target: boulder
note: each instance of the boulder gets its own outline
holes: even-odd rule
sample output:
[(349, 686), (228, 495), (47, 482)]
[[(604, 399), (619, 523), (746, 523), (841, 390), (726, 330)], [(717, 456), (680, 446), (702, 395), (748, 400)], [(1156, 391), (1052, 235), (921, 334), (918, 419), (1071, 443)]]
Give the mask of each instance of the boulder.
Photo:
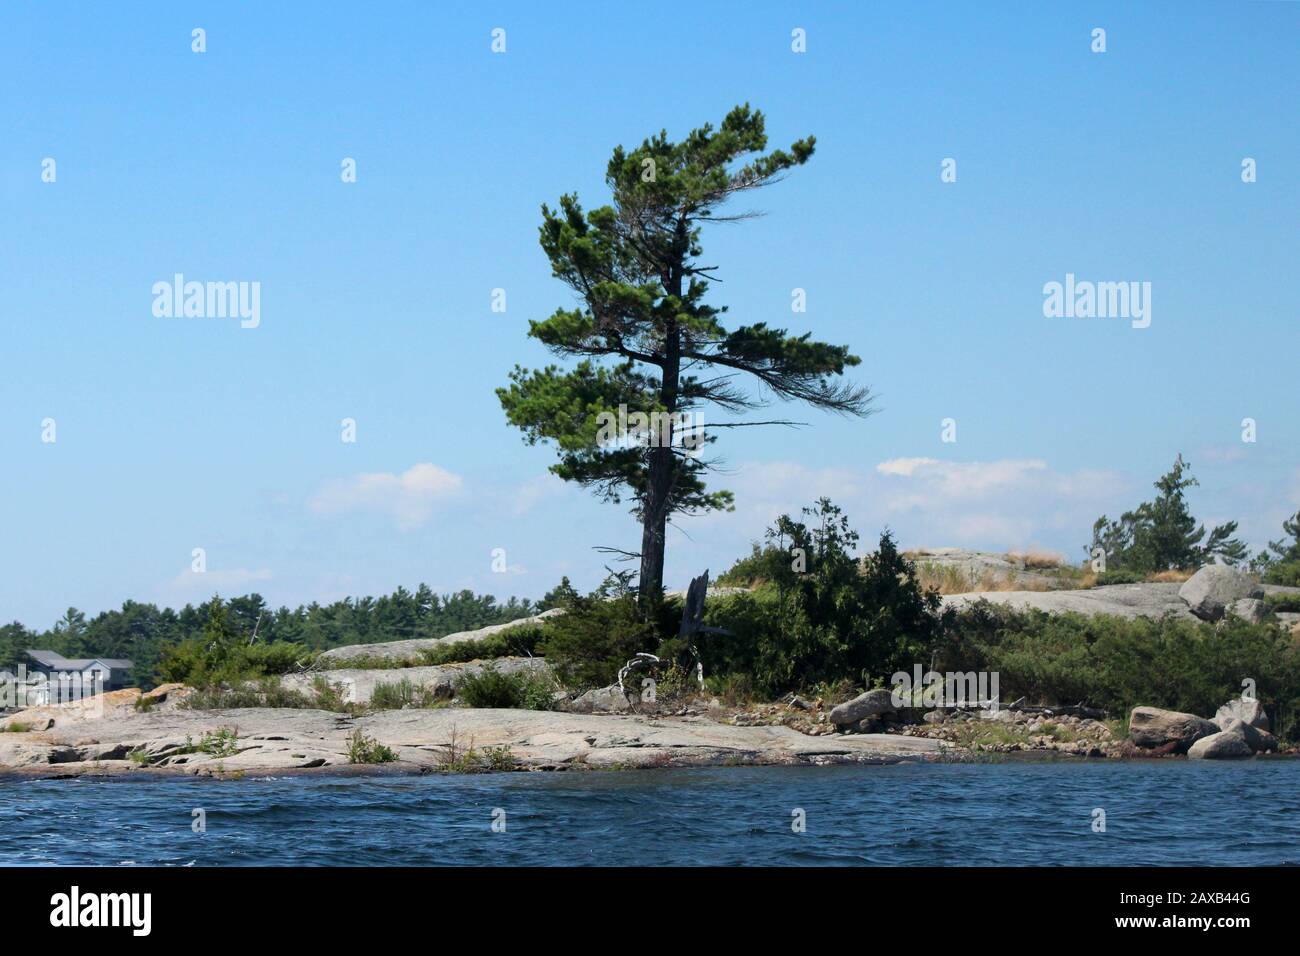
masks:
[(1241, 571), (1226, 565), (1210, 564), (1201, 568), (1181, 586), (1177, 594), (1187, 605), (1192, 613), (1205, 621), (1216, 621), (1223, 618), (1228, 607), (1237, 601), (1263, 597), (1264, 591), (1253, 578)]
[(632, 701), (616, 684), (611, 686), (588, 691), (571, 702), (566, 709), (576, 713), (596, 714), (627, 713), (632, 712)]
[(1269, 719), (1261, 703), (1256, 700), (1245, 700), (1237, 698), (1229, 701), (1218, 709), (1212, 721), (1222, 729), (1226, 729), (1226, 722), (1235, 719), (1264, 731), (1269, 731)]
[(1278, 748), (1277, 740), (1272, 734), (1237, 719), (1229, 718), (1223, 724), (1223, 732), (1240, 733), (1254, 752), (1276, 752)]
[(1227, 609), (1227, 613), (1251, 623), (1261, 623), (1268, 614), (1268, 606), (1264, 601), (1256, 598), (1246, 598), (1232, 602)]
[(890, 713), (896, 713), (898, 708), (894, 705), (890, 689), (874, 689), (834, 708), (830, 714), (831, 722), (841, 727), (854, 725), (866, 718), (874, 717)]
[(1220, 732), (1198, 740), (1188, 751), (1188, 757), (1213, 759), (1246, 756), (1264, 752), (1275, 752), (1278, 748), (1277, 740), (1269, 733), (1234, 717), (1228, 717), (1223, 720)]
[(1220, 732), (1220, 728), (1210, 721), (1194, 715), (1151, 707), (1135, 707), (1130, 716), (1130, 738), (1137, 747), (1156, 748), (1172, 743), (1177, 751), (1184, 752), (1199, 739)]
[(1254, 752), (1243, 734), (1238, 731), (1222, 731), (1199, 739), (1188, 749), (1188, 757), (1194, 759), (1220, 759), (1252, 756)]

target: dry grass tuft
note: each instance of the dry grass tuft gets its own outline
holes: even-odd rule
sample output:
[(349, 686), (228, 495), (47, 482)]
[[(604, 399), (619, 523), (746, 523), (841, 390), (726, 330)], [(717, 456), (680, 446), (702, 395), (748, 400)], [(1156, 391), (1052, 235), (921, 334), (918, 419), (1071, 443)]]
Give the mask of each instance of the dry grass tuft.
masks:
[(1031, 550), (1024, 552), (1008, 552), (1005, 556), (1009, 562), (1019, 564), (1027, 570), (1045, 570), (1061, 568), (1066, 563), (1063, 555), (1053, 552)]
[(933, 589), (944, 595), (978, 592), (999, 592), (1025, 590), (1034, 591), (1045, 591), (1050, 588), (1046, 582), (1036, 580), (1022, 581), (1011, 575), (1002, 575), (990, 570), (978, 576), (972, 575), (968, 570), (952, 565), (942, 565), (931, 562), (923, 562), (917, 565), (917, 582), (923, 590)]
[(1149, 575), (1146, 580), (1153, 583), (1181, 583), (1186, 581), (1194, 574), (1194, 570), (1165, 570)]

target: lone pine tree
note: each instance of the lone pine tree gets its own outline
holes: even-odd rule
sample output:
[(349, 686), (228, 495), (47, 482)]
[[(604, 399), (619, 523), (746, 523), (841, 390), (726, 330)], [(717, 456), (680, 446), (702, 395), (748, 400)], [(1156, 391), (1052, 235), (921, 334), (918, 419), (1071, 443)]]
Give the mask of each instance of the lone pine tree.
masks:
[[(509, 422), (523, 431), (526, 442), (553, 441), (559, 459), (550, 470), (561, 478), (591, 487), (601, 498), (618, 504), (626, 495), (642, 525), (639, 592), (643, 605), (662, 596), (666, 525), (673, 515), (732, 508), (731, 492), (707, 490), (704, 478), (712, 464), (700, 452), (717, 437), (689, 424), (692, 412), (709, 404), (735, 414), (763, 406), (767, 397), (796, 400), (841, 413), (867, 415), (870, 398), (867, 388), (831, 380), (861, 361), (844, 346), (830, 345), (757, 322), (728, 329), (721, 320), (727, 308), (706, 303), (718, 266), (701, 264), (701, 224), (744, 221), (754, 213), (723, 214), (719, 208), (734, 197), (770, 184), (813, 155), (812, 136), (768, 153), (763, 114), (746, 105), (734, 108), (716, 129), (709, 123), (674, 143), (662, 131), (631, 151), (617, 146), (605, 172), (613, 203), (584, 212), (575, 194), (562, 195), (558, 210), (543, 204), (540, 242), (555, 275), (578, 293), (579, 305), (530, 323), (529, 334), (559, 356), (580, 359), (572, 369), (514, 367), (509, 386), (496, 390)], [(622, 408), (630, 432), (611, 442), (601, 429)], [(737, 421), (712, 428), (779, 423)]]

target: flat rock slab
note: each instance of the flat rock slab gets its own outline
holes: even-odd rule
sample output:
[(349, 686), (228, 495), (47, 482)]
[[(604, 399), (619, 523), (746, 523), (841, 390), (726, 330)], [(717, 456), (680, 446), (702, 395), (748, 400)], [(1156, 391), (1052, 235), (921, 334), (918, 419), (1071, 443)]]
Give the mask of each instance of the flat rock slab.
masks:
[(321, 654), (319, 660), (324, 663), (337, 665), (354, 658), (377, 658), (391, 660), (404, 660), (415, 658), (421, 651), (468, 641), (474, 641), (518, 627), (537, 624), (549, 618), (563, 613), (563, 609), (555, 608), (537, 615), (475, 630), (455, 633), (439, 638), (414, 639), (368, 644), (350, 645), (331, 649)]
[(1146, 617), (1159, 618), (1169, 613), (1186, 620), (1196, 620), (1178, 595), (1179, 583), (1144, 583), (1131, 585), (1109, 585), (1090, 589), (1045, 591), (1010, 591), (976, 592), (944, 596), (943, 607), (964, 608), (982, 599), (994, 604), (1018, 608), (1031, 608), (1053, 613), (1073, 612), (1088, 615), (1106, 614), (1128, 618)]
[[(658, 718), (639, 716), (600, 716), (519, 710), (450, 708), (390, 711), (356, 719), (327, 711), (256, 708), (219, 711), (181, 710), (116, 717), (40, 732), (5, 734), (0, 741), (0, 770), (19, 770), (39, 776), (72, 776), (92, 770), (151, 773), (166, 771), (199, 774), (261, 773), (349, 767), (348, 740), (355, 730), (395, 751), (400, 769), (437, 769), (472, 749), (480, 754), (487, 748), (509, 748), (509, 756), (522, 768), (547, 769), (766, 764), (886, 763), (939, 757), (949, 746), (935, 739), (879, 734), (810, 737), (784, 726), (735, 727), (700, 718)], [(236, 735), (226, 754), (188, 752), (206, 736), (225, 728)], [(152, 765), (147, 770), (127, 756), (133, 751), (148, 754)]]
[(555, 680), (544, 658), (504, 657), (499, 658), (436, 666), (373, 669), (343, 668), (285, 675), (281, 679), (281, 687), (309, 694), (316, 679), (323, 678), (332, 685), (340, 685), (346, 690), (346, 701), (361, 704), (369, 703), (377, 686), (384, 684), (398, 684), (405, 679), (414, 687), (424, 688), (439, 697), (452, 698), (458, 681), (481, 673), (490, 666), (504, 675), (531, 674), (544, 679)]

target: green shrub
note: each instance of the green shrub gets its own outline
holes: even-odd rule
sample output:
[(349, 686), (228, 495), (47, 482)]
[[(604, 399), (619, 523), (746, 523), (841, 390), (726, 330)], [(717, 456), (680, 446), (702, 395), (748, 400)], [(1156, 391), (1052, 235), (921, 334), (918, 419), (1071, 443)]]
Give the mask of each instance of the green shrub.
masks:
[(219, 598), (215, 598), (206, 605), (208, 617), (200, 635), (163, 648), (157, 669), (163, 680), (181, 682), (196, 688), (207, 688), (237, 684), (261, 677), (282, 674), (309, 663), (312, 656), (302, 645), (284, 641), (249, 643), (229, 621), (229, 610)]
[(371, 693), (370, 704), (371, 708), (377, 710), (399, 710), (414, 704), (416, 693), (416, 688), (409, 679), (404, 678), (394, 683), (377, 683)]
[(473, 708), (501, 708), (539, 710), (550, 710), (554, 707), (553, 694), (556, 689), (547, 681), (533, 674), (525, 673), (504, 674), (490, 664), (477, 673), (465, 675), (457, 681), (455, 687), (457, 695), (462, 702)]
[(315, 697), (284, 687), (278, 677), (267, 677), (257, 681), (240, 681), (230, 685), (210, 685), (199, 689), (182, 700), (179, 706), (185, 709), (206, 710), (257, 708), (312, 709), (322, 706)]
[(310, 656), (302, 645), (285, 642), (248, 645), (210, 645), (202, 639), (190, 639), (164, 649), (158, 667), (159, 673), (164, 681), (180, 682), (198, 688), (237, 683), (265, 676), (285, 674), (309, 662)]
[(658, 606), (651, 621), (644, 619), (635, 598), (629, 595), (606, 600), (598, 593), (583, 597), (570, 592), (565, 599), (566, 614), (545, 621), (539, 649), (565, 686), (578, 689), (608, 686), (614, 682), (620, 669), (639, 652), (658, 653), (663, 639), (677, 631), (681, 613), (680, 601), (669, 599)]
[(365, 735), (361, 729), (357, 728), (348, 739), (348, 751), (349, 763), (356, 764), (379, 764), (397, 761), (397, 756), (393, 750), (371, 738)]
[(788, 563), (789, 559), (782, 553), (771, 547), (761, 547), (756, 541), (749, 556), (739, 559), (713, 582), (717, 586), (748, 587), (765, 583), (775, 580), (781, 572), (781, 566)]
[(1300, 560), (1277, 562), (1270, 565), (1265, 572), (1264, 577), (1265, 583), (1294, 587), (1300, 587)]
[(937, 651), (934, 670), (998, 672), (1000, 697), (1005, 703), (1023, 696), (1036, 703), (1087, 704), (1105, 709), (1110, 717), (1125, 717), (1134, 705), (1149, 705), (1211, 717), (1222, 704), (1242, 693), (1244, 680), (1253, 680), (1257, 697), (1278, 714), (1275, 729), (1282, 737), (1293, 733), (1300, 700), (1300, 644), (1272, 624), (1252, 624), (1232, 617), (1217, 626), (1171, 617), (1158, 620), (1048, 613), (1037, 610), (1015, 610), (982, 602), (956, 616), (946, 642)]
[(509, 771), (517, 769), (519, 763), (508, 744), (496, 747), (486, 747), (481, 753), (481, 757), (487, 769), (494, 771)]
[(439, 645), (419, 652), (420, 664), (431, 666), (510, 656), (532, 656), (543, 638), (543, 627), (539, 625), (519, 625), (477, 640), (461, 641), (447, 645)]
[(405, 677), (394, 683), (377, 683), (371, 694), (369, 707), (374, 710), (397, 710), (409, 707), (422, 708), (434, 707), (441, 703), (430, 688), (415, 684)]
[(937, 592), (919, 586), (916, 566), (899, 552), (888, 531), (880, 537), (878, 550), (860, 560), (854, 553), (859, 538), (840, 509), (824, 498), (802, 513), (812, 519), (806, 525), (783, 514), (767, 533), (770, 553), (781, 557), (765, 561), (770, 583), (748, 594), (728, 595), (709, 602), (705, 622), (731, 633), (703, 635), (698, 644), (707, 674), (723, 677), (732, 674), (750, 674), (755, 691), (772, 697), (818, 683), (845, 680), (864, 685), (885, 682), (891, 673), (928, 660), (928, 652), (944, 631), (946, 616), (939, 613), (941, 602)]
[(1300, 594), (1271, 594), (1265, 596), (1264, 600), (1269, 609), (1273, 612), (1300, 612)]

